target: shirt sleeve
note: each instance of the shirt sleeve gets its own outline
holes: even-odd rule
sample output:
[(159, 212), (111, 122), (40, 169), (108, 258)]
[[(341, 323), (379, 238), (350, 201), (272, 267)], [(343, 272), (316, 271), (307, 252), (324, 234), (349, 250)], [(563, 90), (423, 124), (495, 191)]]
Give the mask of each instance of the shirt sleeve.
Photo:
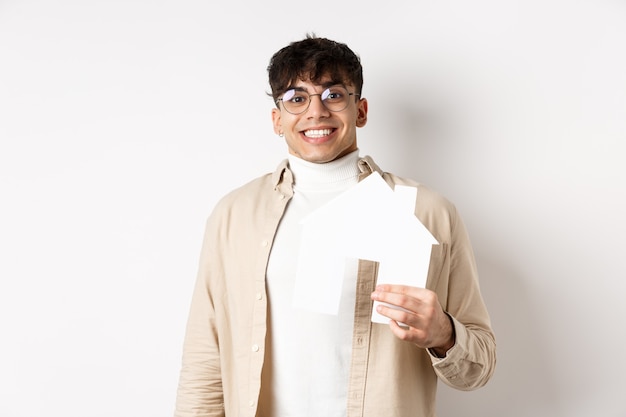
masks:
[(485, 385), (490, 378), (495, 367), (495, 342), (491, 332), (476, 328), (473, 329), (461, 323), (453, 317), (456, 334), (456, 343), (447, 353), (445, 357), (439, 358), (429, 352), (434, 370), (443, 382), (454, 388), (466, 391), (472, 390)]
[(491, 327), (490, 318), (479, 288), (478, 274), (473, 252), (467, 232), (461, 219), (454, 208), (451, 214), (449, 269), (445, 287), (445, 296), (442, 305), (452, 319), (456, 336), (455, 345), (449, 350), (444, 358), (438, 358), (429, 352), (435, 372), (443, 382), (454, 388), (467, 391), (478, 388), (486, 384), (494, 372), (496, 363), (496, 349), (495, 336)]
[(211, 257), (211, 246), (208, 241), (211, 231), (207, 228), (200, 258), (200, 265), (195, 287), (193, 292), (184, 341), (182, 363), (177, 394), (175, 417), (221, 417), (225, 416), (217, 330), (215, 324), (215, 309), (208, 286), (209, 278), (209, 271), (208, 262)]

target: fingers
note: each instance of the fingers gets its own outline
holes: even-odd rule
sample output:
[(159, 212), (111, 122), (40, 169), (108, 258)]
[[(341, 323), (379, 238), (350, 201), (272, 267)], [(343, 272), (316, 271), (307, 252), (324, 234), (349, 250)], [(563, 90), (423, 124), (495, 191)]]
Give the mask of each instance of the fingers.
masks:
[[(435, 293), (429, 290), (421, 288), (398, 285), (385, 284), (376, 287), (376, 291), (372, 295), (373, 300), (399, 307), (419, 315), (431, 315), (439, 303)], [(389, 317), (393, 319), (397, 318)]]
[(394, 335), (401, 340), (411, 342), (416, 344), (421, 345), (421, 342), (426, 338), (426, 333), (418, 328), (412, 327), (406, 327), (403, 322), (399, 322), (392, 319), (389, 323), (389, 327)]
[(377, 312), (391, 320), (389, 325), (395, 336), (402, 340), (409, 341), (423, 347), (429, 347), (440, 340), (440, 315), (444, 314), (436, 294), (429, 290), (421, 288), (384, 284), (376, 287), (376, 291), (372, 295), (372, 299), (379, 302), (377, 306)]
[(382, 305), (379, 305), (377, 309), (379, 313), (390, 318), (389, 326), (392, 332), (398, 339), (416, 344), (421, 347), (429, 347), (433, 342), (429, 323), (424, 322), (415, 315), (411, 313)]

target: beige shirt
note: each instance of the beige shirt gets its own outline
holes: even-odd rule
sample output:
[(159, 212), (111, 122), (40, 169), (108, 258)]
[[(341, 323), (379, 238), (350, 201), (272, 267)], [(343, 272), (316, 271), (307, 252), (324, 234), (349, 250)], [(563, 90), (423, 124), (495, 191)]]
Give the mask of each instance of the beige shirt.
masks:
[[(260, 177), (226, 195), (216, 206), (207, 223), (196, 286), (193, 295), (185, 338), (175, 417), (204, 416), (255, 417), (259, 399), (268, 319), (265, 274), (274, 235), (289, 200), (293, 195), (293, 178), (285, 159), (274, 173)], [(386, 325), (370, 322), (372, 303), (370, 295), (376, 286), (377, 263), (360, 260), (356, 294), (352, 356), (348, 394), (347, 417), (365, 416), (434, 417), (437, 378), (456, 389), (469, 390), (483, 386), (492, 375), (496, 362), (495, 341), (487, 311), (481, 296), (472, 248), (462, 221), (451, 203), (423, 185), (382, 172), (368, 156), (358, 161), (363, 178), (376, 170), (392, 186), (399, 184), (419, 187), (415, 214), (441, 244), (433, 246), (426, 287), (436, 292), (443, 307), (453, 318), (457, 341), (444, 358), (435, 358), (426, 350), (396, 338)]]

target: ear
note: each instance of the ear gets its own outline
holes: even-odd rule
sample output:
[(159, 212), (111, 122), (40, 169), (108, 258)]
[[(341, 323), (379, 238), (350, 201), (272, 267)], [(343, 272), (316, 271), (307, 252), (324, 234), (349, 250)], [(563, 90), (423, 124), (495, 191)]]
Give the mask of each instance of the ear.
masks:
[(278, 108), (273, 108), (271, 114), (274, 132), (278, 135), (284, 133), (282, 128), (281, 117), (281, 112)]
[(358, 127), (364, 127), (367, 121), (368, 104), (367, 99), (363, 98), (358, 100), (360, 101), (357, 104), (357, 109), (356, 126)]

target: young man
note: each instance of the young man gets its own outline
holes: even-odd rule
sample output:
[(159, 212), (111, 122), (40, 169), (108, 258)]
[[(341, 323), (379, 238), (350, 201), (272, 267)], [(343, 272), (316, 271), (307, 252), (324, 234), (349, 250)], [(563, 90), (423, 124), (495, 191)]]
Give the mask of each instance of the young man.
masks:
[[(369, 156), (359, 157), (356, 130), (367, 123), (368, 102), (360, 95), (363, 82), (360, 60), (345, 44), (310, 36), (278, 51), (269, 62), (269, 80), (276, 106), (272, 111), (274, 131), (286, 141), (289, 156), (273, 171), (229, 193), (219, 202), (209, 218), (186, 333), (175, 417), (207, 416), (314, 417), (388, 416), (407, 417), (434, 417), (437, 380), (464, 391), (485, 385), (495, 368), (495, 342), (488, 314), (480, 293), (476, 268), (468, 235), (452, 203), (421, 184), (382, 171)], [(378, 264), (367, 260), (347, 261), (337, 316), (301, 309), (293, 300), (301, 237), (300, 220), (376, 171), (392, 189), (396, 185), (409, 185), (418, 189), (414, 213), (439, 243), (432, 248), (426, 288), (376, 284)], [(379, 305), (377, 312), (390, 319), (389, 325), (371, 322), (372, 307), (374, 300), (401, 308)]]

